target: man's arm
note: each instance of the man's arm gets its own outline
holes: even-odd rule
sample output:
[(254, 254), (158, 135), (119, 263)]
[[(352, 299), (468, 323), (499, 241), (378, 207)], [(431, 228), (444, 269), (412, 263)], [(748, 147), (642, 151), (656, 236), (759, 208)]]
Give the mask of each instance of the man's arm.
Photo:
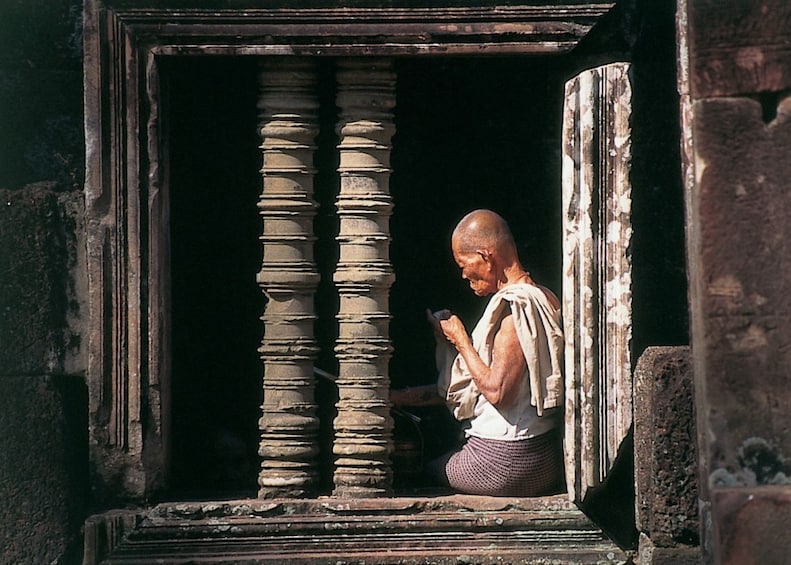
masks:
[(526, 370), (526, 364), (518, 338), (512, 317), (510, 313), (501, 320), (500, 325), (495, 334), (491, 367), (486, 365), (475, 350), (470, 337), (460, 319), (455, 315), (439, 322), (441, 328), (445, 336), (463, 358), (479, 390), (494, 407), (508, 408), (515, 402)]

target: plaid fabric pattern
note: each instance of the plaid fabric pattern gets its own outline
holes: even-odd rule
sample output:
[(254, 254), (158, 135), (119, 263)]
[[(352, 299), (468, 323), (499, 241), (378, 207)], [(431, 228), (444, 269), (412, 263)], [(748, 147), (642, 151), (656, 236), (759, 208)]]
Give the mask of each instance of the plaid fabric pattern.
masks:
[(460, 451), (448, 454), (429, 464), (429, 471), (445, 485), (464, 493), (481, 495), (529, 497), (556, 494), (562, 490), (564, 466), (561, 437), (557, 430), (528, 439), (516, 441), (505, 441), (486, 439), (470, 436)]

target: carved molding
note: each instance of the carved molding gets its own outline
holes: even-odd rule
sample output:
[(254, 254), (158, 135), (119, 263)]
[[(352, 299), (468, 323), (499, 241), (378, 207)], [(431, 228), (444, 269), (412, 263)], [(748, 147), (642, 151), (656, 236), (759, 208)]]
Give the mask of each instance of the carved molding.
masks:
[(263, 266), (256, 278), (267, 299), (264, 315), (264, 337), (259, 351), (264, 364), (264, 387), (259, 454), (262, 458), (259, 497), (302, 496), (312, 493), (318, 480), (317, 459), (319, 452), (313, 369), (318, 347), (313, 335), (314, 311), (314, 296), (320, 277), (313, 259), (313, 222), (317, 207), (313, 194), (315, 139), (319, 131), (318, 116), (317, 78), (314, 63), (307, 58), (267, 59), (261, 64), (259, 107), (261, 118), (263, 192), (258, 205), (263, 219)]
[(167, 173), (164, 158), (166, 147), (161, 130), (160, 58), (187, 55), (310, 55), (333, 56), (560, 53), (569, 51), (615, 3), (609, 2), (555, 5), (536, 3), (507, 7), (297, 8), (290, 2), (263, 8), (254, 0), (235, 2), (232, 10), (225, 0), (202, 2), (200, 10), (185, 0), (86, 0), (84, 6), (84, 72), (86, 149), (86, 214), (89, 329), (87, 333), (90, 443), (95, 495), (144, 499), (166, 483), (169, 456), (170, 320)]
[(631, 92), (628, 63), (615, 63), (584, 72), (567, 82), (563, 128), (563, 196), (564, 257), (563, 315), (566, 332), (566, 427), (565, 431), (566, 475), (570, 498), (582, 502), (588, 489), (602, 483), (617, 457), (619, 448), (632, 424), (632, 372), (630, 346), (632, 324), (630, 243), (631, 239), (631, 186), (629, 176), (631, 156), (630, 118), (631, 114)]
[(162, 188), (160, 113), (161, 95), (156, 57), (152, 53), (136, 51), (125, 27), (108, 25), (102, 7), (87, 1), (84, 14), (85, 38), (86, 217), (89, 329), (87, 334), (90, 456), (94, 472), (92, 486), (96, 499), (121, 496), (139, 499), (163, 487), (168, 467), (169, 337), (169, 248), (167, 244), (167, 194)]
[(386, 55), (514, 53), (556, 53), (570, 51), (589, 30), (597, 20), (611, 10), (616, 3), (602, 0), (560, 5), (542, 2), (528, 2), (522, 5), (504, 6), (428, 6), (380, 7), (332, 6), (334, 2), (326, 2), (330, 7), (295, 7), (295, 2), (271, 3), (264, 9), (256, 0), (248, 0), (229, 10), (225, 1), (203, 2), (199, 8), (177, 0), (171, 0), (166, 8), (154, 0), (146, 4), (124, 0), (111, 0), (103, 3), (117, 25), (128, 29), (145, 44), (151, 41), (164, 53), (263, 54), (263, 49), (270, 54), (359, 55)]

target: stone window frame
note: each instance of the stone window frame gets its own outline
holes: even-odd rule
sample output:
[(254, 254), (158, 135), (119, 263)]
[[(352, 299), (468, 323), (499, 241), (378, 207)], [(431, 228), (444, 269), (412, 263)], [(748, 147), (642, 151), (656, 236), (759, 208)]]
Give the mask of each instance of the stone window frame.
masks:
[(158, 65), (162, 57), (193, 55), (282, 56), (297, 55), (362, 57), (407, 55), (558, 54), (568, 52), (615, 3), (606, 2), (553, 6), (538, 4), (500, 7), (362, 8), (259, 8), (253, 0), (232, 9), (220, 8), (228, 3), (216, 2), (216, 7), (190, 8), (175, 0), (165, 9), (160, 2), (139, 3), (128, 0), (85, 0), (85, 31), (86, 221), (89, 285), (88, 367), (89, 407), (89, 432), (96, 499), (146, 499), (165, 486), (169, 453), (169, 283), (167, 171), (163, 164), (167, 147), (161, 143), (161, 96)]

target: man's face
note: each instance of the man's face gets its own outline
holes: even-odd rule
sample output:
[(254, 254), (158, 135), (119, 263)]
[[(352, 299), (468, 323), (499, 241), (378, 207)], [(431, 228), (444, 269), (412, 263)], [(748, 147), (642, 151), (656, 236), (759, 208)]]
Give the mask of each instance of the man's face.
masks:
[(454, 260), (461, 270), (461, 274), (462, 278), (468, 281), (471, 289), (478, 296), (487, 296), (497, 291), (497, 281), (491, 261), (487, 260), (488, 256), (485, 251), (477, 252), (460, 252), (454, 244), (453, 249)]

